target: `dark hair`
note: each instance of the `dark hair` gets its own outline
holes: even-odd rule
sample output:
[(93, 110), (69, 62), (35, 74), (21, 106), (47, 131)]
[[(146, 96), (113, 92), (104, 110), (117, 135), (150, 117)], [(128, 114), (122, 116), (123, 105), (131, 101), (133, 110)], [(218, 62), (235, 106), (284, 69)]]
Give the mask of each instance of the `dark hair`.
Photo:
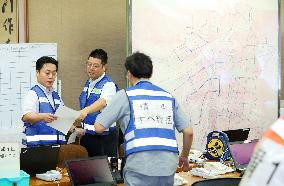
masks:
[(90, 54), (88, 58), (92, 57), (95, 58), (100, 59), (102, 64), (103, 65), (107, 64), (108, 57), (106, 52), (102, 49), (96, 49), (94, 50), (90, 53)]
[(40, 71), (43, 67), (44, 64), (50, 63), (55, 65), (56, 67), (56, 73), (58, 70), (58, 61), (51, 57), (45, 56), (43, 56), (37, 60), (36, 63), (36, 70)]
[(137, 78), (150, 78), (152, 74), (153, 70), (153, 67), (152, 62), (150, 57), (142, 53), (136, 52), (130, 56), (129, 55), (126, 59), (125, 66), (126, 70), (129, 70), (131, 74)]

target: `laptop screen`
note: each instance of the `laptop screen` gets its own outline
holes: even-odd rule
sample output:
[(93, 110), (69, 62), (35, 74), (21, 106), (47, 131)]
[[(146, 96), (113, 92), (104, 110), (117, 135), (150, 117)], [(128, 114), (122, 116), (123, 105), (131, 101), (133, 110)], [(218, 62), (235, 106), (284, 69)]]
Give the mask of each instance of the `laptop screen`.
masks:
[(115, 182), (111, 173), (107, 158), (106, 156), (94, 156), (96, 157), (91, 157), (84, 159), (70, 160), (66, 161), (66, 166), (73, 186), (81, 185), (85, 185), (97, 183), (111, 183), (115, 184)]
[(256, 146), (257, 141), (253, 141), (255, 142), (246, 143), (232, 144), (229, 145), (230, 152), (236, 167), (237, 169), (238, 167), (239, 166), (245, 166), (249, 163), (254, 150), (255, 144)]
[(43, 146), (35, 147), (23, 148), (21, 149), (20, 160), (20, 166), (21, 170), (23, 170), (31, 176), (35, 176), (35, 174), (44, 173), (51, 170), (55, 170), (58, 162), (58, 158), (60, 146), (58, 145), (56, 146)]
[(243, 128), (245, 129), (240, 129), (230, 130), (224, 131), (222, 132), (226, 133), (229, 139), (229, 142), (232, 142), (243, 141), (247, 140), (249, 134), (250, 128)]

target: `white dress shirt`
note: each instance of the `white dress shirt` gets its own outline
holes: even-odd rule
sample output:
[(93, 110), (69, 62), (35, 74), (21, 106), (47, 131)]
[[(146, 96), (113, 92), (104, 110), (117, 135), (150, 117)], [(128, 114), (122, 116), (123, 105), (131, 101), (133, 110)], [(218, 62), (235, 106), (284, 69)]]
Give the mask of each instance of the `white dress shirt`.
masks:
[[(104, 98), (106, 102), (107, 105), (111, 100), (112, 98), (116, 93), (116, 87), (114, 83), (112, 82), (108, 82), (106, 83), (105, 83), (102, 89), (101, 93), (100, 98)], [(90, 94), (90, 93), (95, 86), (97, 82), (98, 82), (105, 76), (105, 72), (104, 74), (95, 80), (91, 80), (90, 78), (89, 82), (90, 81), (88, 89), (88, 98)]]
[[(23, 101), (22, 104), (22, 116), (23, 116), (28, 113), (31, 112), (35, 113), (39, 113), (39, 104), (38, 97), (35, 91), (30, 89), (25, 96)], [(52, 93), (54, 89), (49, 90), (41, 84), (37, 83), (37, 84), (43, 91), (47, 97), (52, 107), (54, 108), (54, 101), (52, 97)], [(61, 99), (61, 104), (63, 104), (64, 105), (62, 100)]]

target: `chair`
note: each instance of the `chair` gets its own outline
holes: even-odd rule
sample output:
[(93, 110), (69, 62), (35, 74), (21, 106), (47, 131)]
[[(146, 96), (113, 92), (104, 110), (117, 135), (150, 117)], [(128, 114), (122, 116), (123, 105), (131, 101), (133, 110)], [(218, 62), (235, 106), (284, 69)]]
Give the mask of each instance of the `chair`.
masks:
[(60, 147), (58, 159), (57, 167), (61, 168), (65, 168), (65, 161), (68, 160), (82, 158), (86, 158), (88, 157), (88, 153), (86, 149), (83, 146), (75, 144), (67, 144), (65, 145), (61, 145)]
[(239, 178), (235, 177), (237, 178), (222, 178), (208, 179), (199, 181), (192, 184), (192, 186), (238, 186), (241, 180), (240, 176)]

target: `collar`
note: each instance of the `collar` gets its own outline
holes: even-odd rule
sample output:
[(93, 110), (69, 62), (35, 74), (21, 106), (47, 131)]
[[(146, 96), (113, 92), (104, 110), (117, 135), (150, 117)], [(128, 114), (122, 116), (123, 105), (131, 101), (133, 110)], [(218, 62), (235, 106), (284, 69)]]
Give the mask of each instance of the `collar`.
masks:
[(105, 76), (105, 71), (100, 77), (94, 80), (90, 79), (89, 80), (90, 83), (89, 86), (92, 85), (94, 85), (98, 82)]
[(48, 90), (46, 87), (39, 83), (36, 84), (45, 92), (43, 93), (50, 94), (54, 91), (54, 88), (51, 88), (51, 90)]
[(138, 80), (135, 84), (135, 85), (132, 86), (138, 85), (137, 84), (140, 82), (144, 82), (142, 81), (149, 82), (151, 83), (150, 79), (142, 78)]

